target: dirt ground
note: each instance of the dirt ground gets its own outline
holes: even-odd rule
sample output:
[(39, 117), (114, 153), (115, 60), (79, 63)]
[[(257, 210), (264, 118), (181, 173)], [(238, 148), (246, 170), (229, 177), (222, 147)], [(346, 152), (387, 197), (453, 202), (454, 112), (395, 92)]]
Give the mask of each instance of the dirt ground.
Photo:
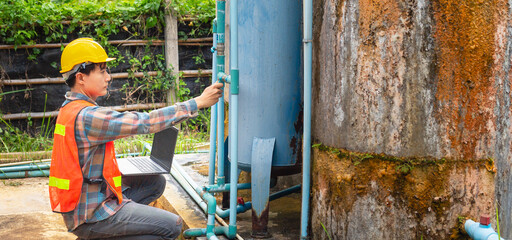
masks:
[(39, 178), (10, 179), (0, 181), (0, 233), (3, 239), (18, 239), (29, 240), (50, 239), (61, 240), (76, 239), (76, 236), (68, 232), (60, 215), (51, 212), (48, 194), (48, 178), (43, 177)]

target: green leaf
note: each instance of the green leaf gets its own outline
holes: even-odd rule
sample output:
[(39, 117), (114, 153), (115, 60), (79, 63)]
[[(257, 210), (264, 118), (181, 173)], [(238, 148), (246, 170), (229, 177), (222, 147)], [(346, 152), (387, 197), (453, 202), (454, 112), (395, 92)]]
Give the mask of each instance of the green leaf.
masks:
[(146, 26), (147, 28), (151, 28), (155, 26), (156, 26), (157, 22), (157, 18), (154, 16), (150, 16), (152, 17), (147, 18), (146, 22)]

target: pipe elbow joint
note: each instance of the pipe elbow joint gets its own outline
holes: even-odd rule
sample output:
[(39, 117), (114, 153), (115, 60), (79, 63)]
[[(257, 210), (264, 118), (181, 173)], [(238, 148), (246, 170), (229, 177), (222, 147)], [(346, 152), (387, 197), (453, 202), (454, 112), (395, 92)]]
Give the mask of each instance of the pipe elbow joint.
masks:
[(230, 239), (234, 239), (235, 238), (237, 233), (237, 229), (236, 225), (229, 225), (228, 227), (228, 231), (225, 235)]

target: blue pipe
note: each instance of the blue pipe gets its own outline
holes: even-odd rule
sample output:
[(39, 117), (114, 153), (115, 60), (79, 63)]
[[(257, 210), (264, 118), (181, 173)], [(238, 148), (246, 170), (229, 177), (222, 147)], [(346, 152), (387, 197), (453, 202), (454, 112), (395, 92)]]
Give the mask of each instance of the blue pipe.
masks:
[[(195, 237), (206, 236), (207, 234), (207, 229), (203, 228), (198, 228), (194, 229), (188, 229), (183, 232), (183, 236), (187, 238)], [(226, 231), (227, 233), (227, 228), (223, 226), (217, 226), (213, 228), (213, 233), (217, 235), (224, 234)]]
[(193, 229), (186, 229), (183, 233), (183, 237), (188, 238), (204, 236), (206, 235), (206, 229), (201, 229), (195, 228)]
[[(216, 78), (219, 73), (225, 73), (225, 4), (225, 0), (218, 0), (217, 3), (217, 48), (216, 46), (217, 65), (215, 69), (216, 73), (211, 76)], [(217, 108), (218, 114), (218, 122), (217, 120), (218, 128), (217, 140), (218, 144), (218, 171), (217, 184), (222, 186), (225, 182), (225, 173), (224, 164), (225, 158), (224, 135), (224, 121), (225, 117), (224, 106), (225, 108), (224, 99), (224, 93), (224, 91), (219, 99)]]
[(14, 172), (10, 172), (0, 173), (0, 179), (20, 178), (33, 177), (48, 177), (49, 175), (49, 170), (35, 170), (33, 171), (28, 171)]
[(193, 151), (184, 151), (178, 154), (189, 154), (204, 153), (209, 153), (209, 150), (197, 150)]
[(27, 171), (38, 170), (43, 170), (51, 168), (49, 164), (29, 164), (31, 165), (14, 166), (4, 167), (0, 167), (0, 173), (9, 172)]
[(225, 157), (224, 134), (225, 129), (224, 124), (225, 115), (224, 108), (225, 104), (224, 103), (224, 91), (219, 99), (218, 106), (217, 105), (218, 117), (217, 125), (218, 131), (217, 135), (218, 149), (218, 165), (217, 163), (218, 169), (218, 174), (217, 183), (222, 186), (225, 182), (225, 172), (224, 167)]
[(120, 158), (130, 156), (143, 156), (146, 152), (146, 151), (144, 148), (142, 152), (128, 153), (123, 153), (114, 155), (116, 156), (116, 158)]
[(238, 79), (239, 74), (238, 73), (238, 0), (230, 0), (230, 66), (231, 84), (230, 114), (230, 150), (231, 167), (230, 178), (230, 206), (229, 229), (227, 236), (229, 238), (234, 238), (236, 235), (236, 222), (237, 212), (236, 214), (237, 196), (238, 170), (238, 96), (239, 92)]
[[(215, 183), (215, 163), (216, 147), (217, 125), (217, 108), (218, 104), (215, 104), (211, 109), (210, 132), (210, 151), (209, 174), (209, 184), (212, 185)], [(217, 55), (216, 51), (217, 43), (217, 34), (216, 19), (213, 22), (213, 44), (212, 51), (213, 55), (212, 62), (212, 84), (216, 83), (217, 68), (216, 70), (217, 60)]]
[(484, 225), (478, 222), (476, 222), (472, 220), (467, 220), (464, 225), (466, 231), (471, 238), (475, 240), (500, 240), (498, 239), (504, 240), (503, 238), (499, 238), (498, 234), (492, 228), (490, 222), (488, 225)]
[[(301, 188), (301, 185), (300, 184), (290, 188), (282, 190), (272, 194), (270, 194), (269, 199), (269, 201), (272, 201), (288, 195), (294, 193), (300, 192)], [(242, 212), (244, 212), (247, 210), (252, 208), (252, 202), (248, 202), (243, 204), (243, 205), (244, 206), (238, 205), (242, 207), (239, 208), (246, 209)]]
[(312, 89), (312, 16), (313, 18), (312, 9), (313, 9), (312, 0), (304, 0), (303, 7), (303, 26), (304, 38), (303, 42), (304, 52), (304, 123), (303, 132), (304, 139), (303, 144), (303, 182), (302, 195), (301, 218), (301, 239), (307, 239), (308, 224), (309, 220), (310, 177), (311, 173), (310, 165), (311, 147), (311, 131), (312, 93), (311, 95)]
[[(282, 190), (272, 194), (270, 194), (269, 199), (269, 201), (272, 201), (284, 196), (294, 193), (299, 192), (301, 188), (301, 185), (297, 185), (290, 188)], [(236, 207), (236, 213), (240, 213), (245, 212), (250, 209), (252, 208), (252, 204), (250, 201), (243, 204), (238, 204)], [(223, 210), (219, 208), (217, 208), (217, 215), (218, 215), (222, 218), (223, 218), (227, 217), (230, 213), (230, 209), (226, 210)], [(241, 185), (244, 186), (246, 185)]]
[[(206, 186), (204, 187), (205, 191), (212, 192), (225, 192), (230, 191), (230, 184), (228, 183), (221, 186), (215, 185)], [(239, 184), (238, 185), (238, 189), (251, 189), (251, 183), (241, 183)]]
[(215, 225), (215, 216), (217, 204), (216, 202), (216, 198), (211, 194), (207, 192), (205, 192), (202, 196), (207, 202), (207, 215), (208, 213), (207, 222), (207, 235), (208, 239), (216, 239), (216, 237), (214, 231), (213, 232)]

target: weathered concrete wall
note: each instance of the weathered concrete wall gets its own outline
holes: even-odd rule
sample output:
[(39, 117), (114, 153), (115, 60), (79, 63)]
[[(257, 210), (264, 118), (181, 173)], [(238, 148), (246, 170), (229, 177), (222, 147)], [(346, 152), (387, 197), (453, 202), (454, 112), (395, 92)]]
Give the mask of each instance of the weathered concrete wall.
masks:
[[(467, 1), (445, 0), (319, 0), (314, 2), (313, 117), (313, 139), (324, 146), (354, 153), (371, 153), (356, 164), (347, 155), (325, 154), (332, 151), (317, 149), (313, 154), (312, 236), (320, 240), (325, 233), (319, 222), (325, 225), (336, 239), (357, 239), (363, 236), (378, 239), (435, 239), (457, 238), (458, 217), (477, 217), (482, 213), (494, 215), (494, 204), (499, 204), (501, 231), (506, 238), (512, 238), (512, 202), (510, 169), (511, 165), (510, 86), (510, 62), (512, 43), (511, 3), (504, 0), (475, 0)], [(415, 184), (437, 181), (437, 185), (420, 189)], [(433, 211), (441, 200), (443, 207)], [(412, 166), (408, 171), (402, 171), (408, 165)]]

